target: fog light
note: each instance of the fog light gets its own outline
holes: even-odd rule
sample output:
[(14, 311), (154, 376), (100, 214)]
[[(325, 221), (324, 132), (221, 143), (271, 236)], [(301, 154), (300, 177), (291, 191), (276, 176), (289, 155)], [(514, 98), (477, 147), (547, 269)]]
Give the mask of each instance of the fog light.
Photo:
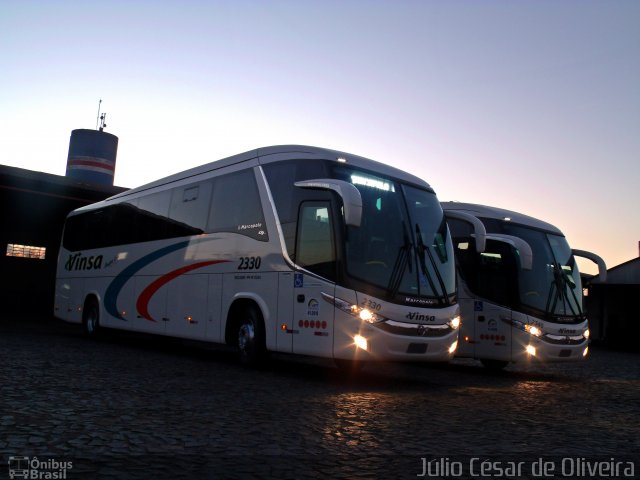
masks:
[(354, 342), (357, 347), (363, 350), (367, 351), (368, 347), (368, 343), (366, 339), (360, 335), (355, 335), (354, 338)]
[(448, 350), (449, 354), (453, 354), (456, 350), (458, 345), (458, 340), (457, 340), (452, 343)]
[(586, 347), (583, 352), (583, 357), (586, 357), (588, 353), (589, 347)]
[(535, 347), (531, 345), (527, 345), (526, 347), (526, 351), (528, 355), (532, 356), (536, 356), (536, 349)]

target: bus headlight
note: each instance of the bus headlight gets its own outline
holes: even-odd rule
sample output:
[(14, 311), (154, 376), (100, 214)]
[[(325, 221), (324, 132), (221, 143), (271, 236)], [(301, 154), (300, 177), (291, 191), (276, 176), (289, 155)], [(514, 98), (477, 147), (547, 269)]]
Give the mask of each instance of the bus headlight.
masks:
[(587, 328), (583, 333), (583, 335), (585, 339), (589, 339), (590, 337), (590, 330)]
[(534, 336), (539, 337), (542, 335), (542, 330), (536, 326), (534, 325), (525, 325), (525, 331)]
[(461, 320), (459, 315), (454, 317), (448, 322), (448, 325), (454, 330), (458, 329), (460, 326)]
[(341, 310), (367, 323), (379, 323), (387, 320), (386, 318), (374, 312), (369, 309), (352, 304), (337, 297), (322, 293), (322, 297), (328, 302), (332, 304)]
[(386, 320), (386, 318), (366, 308), (360, 307), (356, 305), (351, 305), (349, 313), (355, 316), (361, 320), (370, 323), (377, 323), (382, 322)]

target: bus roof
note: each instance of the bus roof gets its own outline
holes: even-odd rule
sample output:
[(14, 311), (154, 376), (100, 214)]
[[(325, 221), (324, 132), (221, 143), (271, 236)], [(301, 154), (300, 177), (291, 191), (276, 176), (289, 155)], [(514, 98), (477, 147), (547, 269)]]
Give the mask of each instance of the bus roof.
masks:
[(515, 224), (523, 225), (542, 230), (559, 235), (564, 236), (558, 228), (553, 225), (535, 218), (521, 213), (500, 208), (476, 204), (456, 202), (441, 202), (442, 207), (445, 211), (450, 211), (454, 210), (466, 213), (482, 218), (487, 218), (501, 220), (508, 218)]
[[(325, 160), (332, 160), (345, 159), (347, 164), (377, 172), (382, 175), (391, 177), (425, 188), (431, 188), (427, 182), (415, 176), (396, 168), (364, 157), (329, 149), (310, 146), (296, 145), (280, 145), (260, 148), (208, 163), (165, 177), (108, 198), (102, 202), (93, 205), (106, 204), (121, 200), (137, 193), (189, 178), (240, 163), (247, 162), (247, 166), (254, 166), (292, 159)], [(81, 209), (90, 209), (94, 206), (88, 206)]]

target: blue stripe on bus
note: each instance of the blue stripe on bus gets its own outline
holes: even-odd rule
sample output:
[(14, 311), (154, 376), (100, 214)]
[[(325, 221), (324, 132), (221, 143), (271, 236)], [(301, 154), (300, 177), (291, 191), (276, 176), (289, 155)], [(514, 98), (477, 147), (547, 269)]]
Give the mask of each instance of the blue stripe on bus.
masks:
[(120, 292), (129, 279), (145, 266), (162, 257), (179, 249), (187, 247), (191, 243), (195, 243), (190, 241), (184, 241), (160, 249), (148, 254), (134, 262), (123, 270), (114, 279), (109, 285), (105, 293), (104, 301), (104, 305), (107, 312), (114, 317), (124, 321), (127, 321), (119, 312), (117, 306), (117, 299)]

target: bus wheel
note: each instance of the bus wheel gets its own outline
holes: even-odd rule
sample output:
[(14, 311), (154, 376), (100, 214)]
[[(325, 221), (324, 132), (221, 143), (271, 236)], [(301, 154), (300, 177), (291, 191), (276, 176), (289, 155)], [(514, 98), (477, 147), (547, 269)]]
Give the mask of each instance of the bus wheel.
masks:
[(97, 337), (100, 329), (99, 312), (99, 307), (97, 301), (93, 298), (91, 298), (86, 301), (85, 306), (83, 313), (83, 329), (86, 336), (91, 337)]
[(490, 370), (497, 371), (504, 369), (508, 364), (510, 362), (506, 361), (491, 359), (481, 359), (481, 362), (484, 367)]
[(248, 365), (255, 366), (266, 356), (265, 337), (264, 326), (260, 314), (253, 308), (246, 308), (240, 313), (241, 317), (237, 327), (237, 345), (241, 363)]

